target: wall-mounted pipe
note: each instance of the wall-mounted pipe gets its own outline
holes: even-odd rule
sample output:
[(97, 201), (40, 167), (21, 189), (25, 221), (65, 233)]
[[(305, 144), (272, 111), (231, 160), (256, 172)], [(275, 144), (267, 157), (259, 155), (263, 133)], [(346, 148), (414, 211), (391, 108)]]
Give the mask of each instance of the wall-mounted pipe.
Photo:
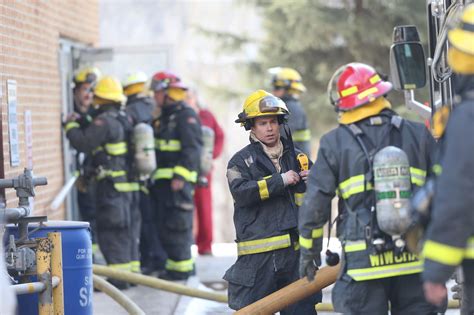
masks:
[(0, 209), (0, 222), (8, 223), (12, 223), (23, 217), (29, 216), (30, 212), (30, 211), (29, 207), (18, 207), (16, 208), (6, 208)]
[[(46, 287), (44, 283), (40, 282), (30, 282), (32, 283), (27, 283), (14, 285), (10, 286), (17, 295), (27, 294), (38, 293), (44, 291)], [(52, 283), (53, 287), (55, 287), (60, 283), (60, 279), (57, 277), (53, 277), (52, 279)]]

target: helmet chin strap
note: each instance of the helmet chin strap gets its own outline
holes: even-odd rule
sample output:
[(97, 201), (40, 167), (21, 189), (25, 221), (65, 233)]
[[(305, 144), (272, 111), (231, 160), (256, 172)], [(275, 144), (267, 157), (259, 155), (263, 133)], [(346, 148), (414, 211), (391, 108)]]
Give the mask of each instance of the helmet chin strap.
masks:
[(291, 159), (293, 162), (292, 169), (296, 171), (299, 175), (299, 171), (297, 165), (297, 157), (295, 149), (294, 144), (292, 137), (291, 131), (287, 123), (283, 121), (282, 126), (283, 124), (283, 129), (284, 131), (290, 147), (290, 154), (292, 155), (292, 159)]

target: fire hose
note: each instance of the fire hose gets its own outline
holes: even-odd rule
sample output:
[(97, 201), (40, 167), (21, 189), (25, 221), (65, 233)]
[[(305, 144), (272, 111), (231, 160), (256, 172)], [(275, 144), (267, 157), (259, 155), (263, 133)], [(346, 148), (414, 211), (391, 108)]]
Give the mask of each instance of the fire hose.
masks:
[(118, 270), (109, 267), (98, 265), (93, 265), (93, 270), (94, 274), (127, 282), (140, 285), (175, 293), (180, 295), (184, 295), (204, 299), (223, 303), (227, 303), (227, 295), (191, 288), (184, 285), (163, 280), (130, 272)]
[(111, 284), (105, 280), (94, 274), (93, 279), (94, 287), (109, 296), (124, 308), (129, 314), (136, 315), (143, 315), (146, 313), (127, 296), (118, 289)]

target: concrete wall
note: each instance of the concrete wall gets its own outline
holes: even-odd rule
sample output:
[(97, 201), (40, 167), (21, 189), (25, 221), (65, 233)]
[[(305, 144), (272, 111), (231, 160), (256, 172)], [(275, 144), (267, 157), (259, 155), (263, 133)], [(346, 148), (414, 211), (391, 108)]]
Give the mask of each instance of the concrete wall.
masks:
[[(59, 39), (64, 38), (93, 46), (98, 40), (98, 0), (43, 0), (39, 1), (27, 0), (0, 0), (0, 102), (3, 154), (3, 173), (0, 169), (0, 177), (8, 178), (19, 175), (27, 164), (24, 116), (26, 110), (32, 111), (32, 147), (33, 167), (35, 174), (48, 177), (49, 186), (37, 188), (34, 215), (48, 214), (50, 219), (64, 218), (64, 209), (60, 208), (55, 213), (49, 213), (47, 207), (64, 183), (63, 173), (61, 117), (61, 86), (58, 59)], [(17, 112), (20, 165), (15, 167), (10, 166), (10, 152), (8, 128), (7, 91), (7, 80), (17, 80)], [(17, 200), (13, 190), (8, 189), (6, 192), (7, 206), (15, 206)]]

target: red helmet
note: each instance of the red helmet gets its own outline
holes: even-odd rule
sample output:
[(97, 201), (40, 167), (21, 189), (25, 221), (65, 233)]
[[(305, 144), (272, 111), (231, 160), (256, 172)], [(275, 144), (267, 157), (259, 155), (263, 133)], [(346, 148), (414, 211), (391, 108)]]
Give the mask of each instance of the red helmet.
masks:
[(156, 91), (165, 90), (169, 88), (178, 88), (186, 90), (188, 89), (188, 87), (182, 83), (180, 78), (178, 76), (171, 72), (167, 71), (160, 71), (162, 72), (158, 72), (153, 75), (151, 83), (150, 88), (152, 91)]
[[(328, 92), (331, 103), (335, 106), (338, 111), (348, 111), (371, 102), (377, 98), (386, 94), (391, 91), (393, 86), (390, 82), (382, 80), (375, 70), (375, 69), (368, 65), (360, 63), (350, 63), (338, 69), (334, 74), (329, 83)], [(337, 98), (333, 98), (333, 83), (337, 78)]]

